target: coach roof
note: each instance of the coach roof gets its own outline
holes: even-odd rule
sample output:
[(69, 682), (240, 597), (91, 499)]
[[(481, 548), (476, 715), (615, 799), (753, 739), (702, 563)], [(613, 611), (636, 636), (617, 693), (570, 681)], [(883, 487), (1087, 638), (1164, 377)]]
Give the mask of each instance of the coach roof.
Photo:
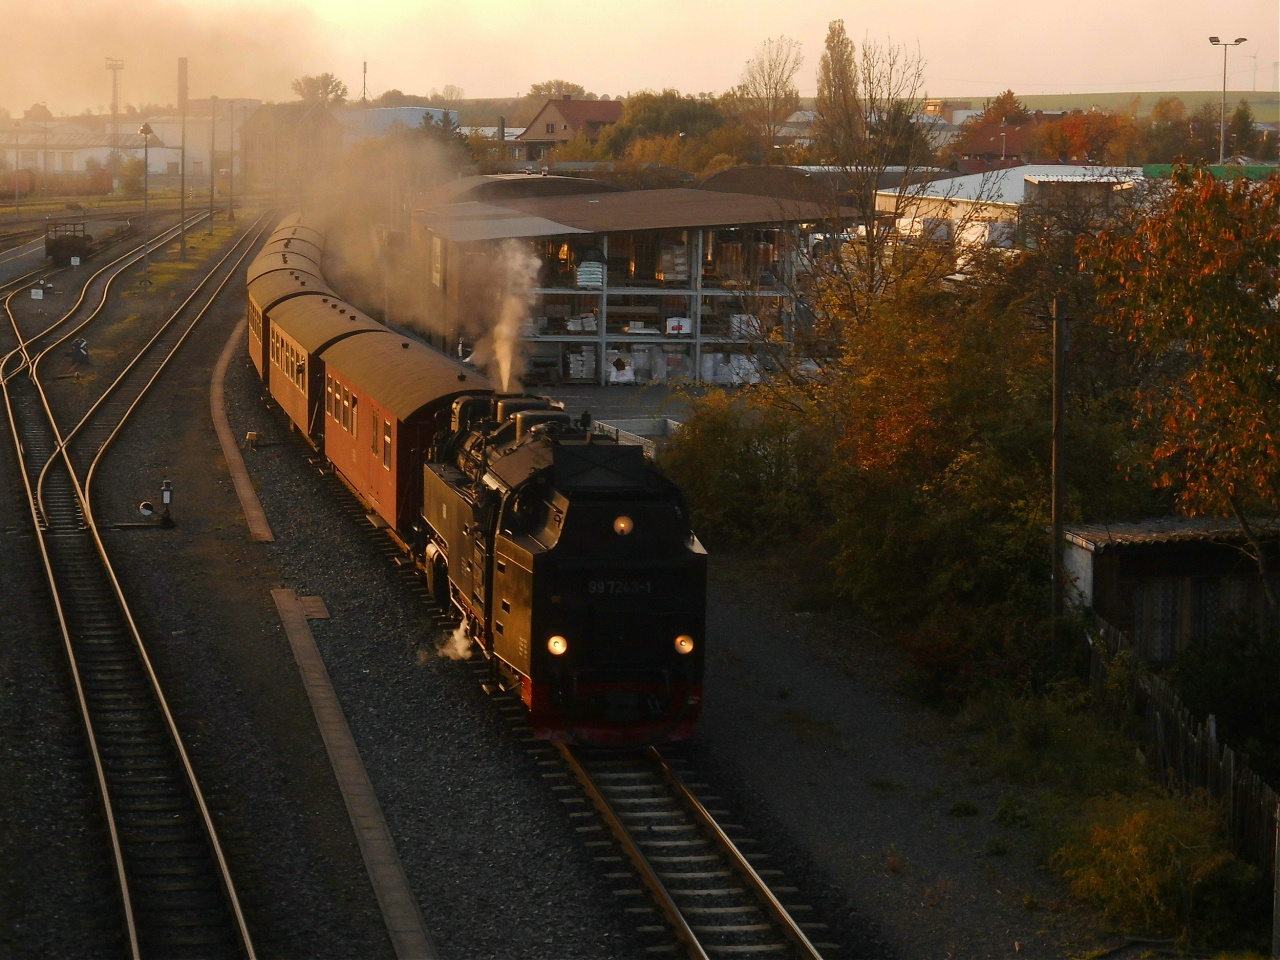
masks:
[(280, 303), (272, 312), (272, 322), (275, 328), (288, 336), (309, 354), (317, 354), (338, 340), (358, 333), (373, 332), (390, 332), (385, 326), (360, 313), (343, 301), (327, 297), (297, 297)]
[(447, 402), (464, 393), (492, 392), (492, 385), (486, 377), (433, 349), (398, 335), (373, 337), (358, 337), (337, 342), (324, 351), (323, 359), (328, 369), (348, 379), (361, 391), (401, 421), (407, 421), (424, 406)]
[(319, 279), (323, 279), (319, 264), (310, 258), (300, 253), (290, 251), (286, 253), (261, 253), (248, 267), (246, 277), (250, 283), (269, 272), (277, 270), (289, 270), (302, 274), (309, 274)]
[(294, 271), (276, 270), (265, 274), (248, 284), (248, 296), (255, 306), (263, 312), (269, 311), (281, 302), (294, 297), (306, 295), (318, 295), (336, 299), (337, 295), (321, 280), (312, 274), (304, 274)]
[(275, 253), (295, 253), (308, 258), (318, 264), (322, 261), (322, 248), (309, 240), (299, 237), (283, 236), (269, 240), (260, 251), (259, 255)]
[(325, 243), (324, 235), (313, 227), (300, 224), (277, 227), (270, 236), (268, 242), (280, 239), (293, 239), (304, 240), (323, 250)]

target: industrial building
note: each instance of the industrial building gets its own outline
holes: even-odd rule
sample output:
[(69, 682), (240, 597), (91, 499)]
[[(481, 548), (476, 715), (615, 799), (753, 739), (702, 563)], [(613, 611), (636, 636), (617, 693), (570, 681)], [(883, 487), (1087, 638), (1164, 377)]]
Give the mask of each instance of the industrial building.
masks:
[(804, 235), (832, 214), (830, 208), (815, 203), (692, 189), (609, 191), (551, 196), (518, 196), (519, 177), (485, 190), (486, 200), (468, 199), (480, 189), (474, 184), (414, 211), (409, 242), (410, 272), (423, 277), (417, 313), (439, 347), (451, 350), (491, 329), (502, 311), (501, 292), (509, 288), (506, 266), (531, 267), (535, 275), (521, 332), (528, 358), (525, 383), (631, 383), (677, 379), (722, 383), (750, 381), (758, 377), (757, 347), (773, 328), (794, 323), (795, 252), (804, 248)]

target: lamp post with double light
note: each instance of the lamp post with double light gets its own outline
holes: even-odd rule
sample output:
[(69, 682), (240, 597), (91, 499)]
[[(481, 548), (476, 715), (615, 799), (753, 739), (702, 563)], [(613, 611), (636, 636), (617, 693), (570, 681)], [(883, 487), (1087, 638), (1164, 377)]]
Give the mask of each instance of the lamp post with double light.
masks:
[(1219, 165), (1225, 163), (1226, 100), (1227, 80), (1227, 51), (1229, 47), (1237, 46), (1246, 42), (1247, 38), (1238, 38), (1233, 41), (1224, 41), (1215, 36), (1211, 36), (1209, 40), (1212, 45), (1223, 47), (1223, 79), (1220, 124), (1220, 150)]

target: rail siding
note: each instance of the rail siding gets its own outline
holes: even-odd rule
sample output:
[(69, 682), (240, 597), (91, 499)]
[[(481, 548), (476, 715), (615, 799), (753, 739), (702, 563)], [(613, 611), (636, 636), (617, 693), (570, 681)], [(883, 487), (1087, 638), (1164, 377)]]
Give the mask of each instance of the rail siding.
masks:
[(1101, 708), (1118, 725), (1130, 717), (1138, 721), (1149, 746), (1151, 764), (1165, 787), (1183, 791), (1206, 789), (1221, 805), (1227, 820), (1227, 831), (1237, 856), (1271, 876), (1279, 889), (1277, 841), (1278, 794), (1248, 767), (1248, 757), (1219, 742), (1213, 715), (1203, 722), (1196, 720), (1164, 677), (1136, 674), (1118, 686), (1111, 681), (1109, 667), (1122, 652), (1135, 650), (1126, 635), (1098, 617), (1091, 639), (1090, 686)]

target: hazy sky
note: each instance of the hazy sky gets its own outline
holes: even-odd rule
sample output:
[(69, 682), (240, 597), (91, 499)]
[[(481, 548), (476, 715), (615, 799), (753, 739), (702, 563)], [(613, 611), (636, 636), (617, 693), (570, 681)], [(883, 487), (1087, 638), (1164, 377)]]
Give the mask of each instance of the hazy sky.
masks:
[(722, 91), (738, 80), (743, 64), (763, 38), (785, 34), (802, 42), (807, 60), (799, 76), (802, 93), (811, 93), (828, 20), (842, 18), (854, 42), (866, 37), (916, 47), (927, 63), (927, 91), (932, 95), (988, 95), (1010, 86), (1018, 93), (1214, 89), (1221, 85), (1221, 50), (1210, 47), (1207, 36), (1248, 37), (1250, 42), (1230, 51), (1228, 86), (1243, 91), (1256, 87), (1274, 90), (1280, 21), (1277, 0), (1054, 0), (845, 0), (756, 0), (750, 3), (697, 0), (634, 0), (626, 3), (579, 0), (271, 0), (47, 0), (39, 5), (0, 0), (0, 12), (7, 8), (5, 54), (0, 59), (0, 103), (17, 110), (43, 99), (55, 110), (99, 109), (111, 102), (105, 56), (124, 58), (122, 102), (173, 102), (177, 56), (191, 58), (191, 94), (288, 99), (290, 79), (300, 74), (333, 71), (359, 95), (361, 62), (368, 60), (371, 94), (393, 87), (418, 94), (453, 83), (472, 96), (513, 96), (539, 80), (564, 77), (603, 95), (671, 85), (687, 92)]

